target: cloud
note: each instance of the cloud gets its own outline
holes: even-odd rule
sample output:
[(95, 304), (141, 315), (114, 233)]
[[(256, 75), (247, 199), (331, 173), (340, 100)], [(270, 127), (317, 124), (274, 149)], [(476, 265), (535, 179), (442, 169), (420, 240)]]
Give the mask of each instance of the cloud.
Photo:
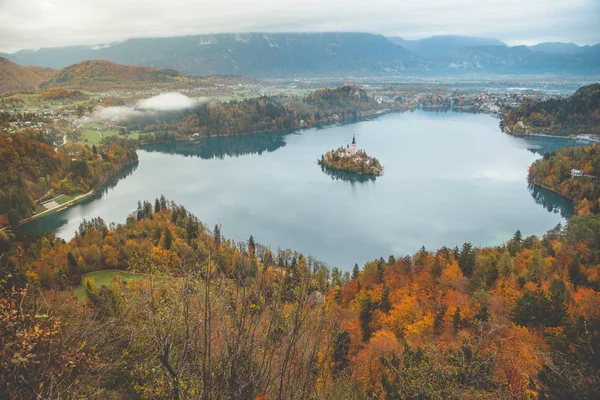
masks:
[(176, 92), (170, 92), (157, 95), (150, 98), (141, 100), (133, 107), (126, 106), (106, 107), (100, 107), (94, 110), (93, 117), (97, 119), (102, 119), (114, 121), (124, 118), (134, 116), (140, 116), (152, 114), (158, 112), (180, 111), (191, 108), (207, 100), (203, 98), (191, 98)]
[(0, 50), (7, 51), (48, 46), (108, 43), (134, 37), (149, 37), (228, 32), (278, 32), (357, 31), (395, 35), (411, 38), (443, 34), (454, 34), (496, 37), (511, 43), (533, 43), (543, 41), (572, 41), (583, 44), (600, 42), (600, 1), (596, 0), (409, 0), (222, 0), (216, 1), (178, 0), (0, 0)]

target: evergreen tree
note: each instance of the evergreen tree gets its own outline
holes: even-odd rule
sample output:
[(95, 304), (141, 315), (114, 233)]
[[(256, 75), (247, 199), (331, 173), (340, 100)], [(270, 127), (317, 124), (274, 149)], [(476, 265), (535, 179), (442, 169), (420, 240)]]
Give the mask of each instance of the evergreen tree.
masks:
[(459, 258), (458, 260), (459, 266), (463, 274), (467, 277), (471, 277), (473, 273), (475, 266), (475, 252), (472, 247), (471, 243), (464, 243), (462, 248), (460, 252)]
[(144, 201), (143, 206), (143, 213), (144, 217), (151, 219), (152, 219), (153, 211), (152, 204), (148, 201)]
[(166, 199), (164, 195), (161, 195), (160, 200), (160, 206), (161, 210), (166, 210), (167, 208), (167, 203)]
[(136, 212), (136, 217), (138, 221), (141, 221), (143, 219), (144, 215), (143, 208), (142, 209), (142, 204), (139, 200)]
[(477, 313), (475, 314), (474, 318), (483, 322), (487, 322), (489, 320), (490, 316), (489, 310), (487, 304), (482, 304)]
[(167, 226), (164, 231), (162, 243), (163, 248), (167, 250), (170, 250), (172, 245), (173, 237), (170, 229)]
[(517, 303), (513, 312), (512, 318), (515, 323), (524, 326), (530, 326), (539, 327), (552, 326), (552, 304), (550, 300), (543, 291), (539, 290), (535, 292), (526, 292), (522, 297), (518, 299)]
[(367, 293), (363, 293), (358, 299), (360, 325), (362, 334), (362, 341), (367, 343), (371, 336), (371, 326), (370, 326), (372, 319), (372, 304), (371, 297)]
[(460, 313), (460, 307), (457, 307), (455, 312), (453, 316), (453, 327), (455, 332), (458, 332), (462, 327), (462, 321)]
[(521, 230), (517, 230), (514, 235), (512, 239), (509, 242), (507, 246), (509, 252), (511, 256), (513, 256), (521, 249), (522, 243), (522, 235), (520, 231)]
[(73, 254), (69, 251), (67, 255), (68, 265), (68, 277), (70, 282), (74, 285), (79, 285), (81, 282), (81, 277), (82, 275), (81, 270), (77, 261)]
[(154, 208), (154, 213), (158, 213), (162, 210), (161, 209), (160, 203), (158, 197), (155, 201)]
[(349, 363), (349, 359), (348, 357), (351, 343), (351, 339), (349, 334), (346, 330), (342, 330), (335, 335), (333, 347), (333, 365), (332, 372), (336, 374), (345, 370), (345, 369)]
[(251, 256), (255, 256), (256, 252), (256, 245), (253, 236), (251, 235), (248, 241), (248, 249)]
[(219, 225), (217, 224), (216, 223), (213, 231), (213, 235), (216, 247), (219, 248), (221, 244), (221, 229)]
[(355, 263), (355, 265), (352, 271), (352, 280), (354, 280), (358, 278), (359, 276), (360, 270), (357, 263)]
[(383, 291), (382, 296), (379, 307), (381, 311), (387, 314), (391, 309), (392, 308), (390, 300), (390, 290), (388, 286), (386, 284)]
[(186, 233), (188, 241), (189, 242), (193, 239), (198, 237), (199, 231), (199, 224), (197, 220), (192, 216), (191, 216), (186, 219)]

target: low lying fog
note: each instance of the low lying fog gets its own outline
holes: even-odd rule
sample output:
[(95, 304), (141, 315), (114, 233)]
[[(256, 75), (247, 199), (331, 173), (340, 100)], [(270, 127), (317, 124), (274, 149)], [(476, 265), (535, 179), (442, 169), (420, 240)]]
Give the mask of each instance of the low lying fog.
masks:
[(117, 120), (121, 118), (133, 116), (141, 116), (159, 112), (178, 111), (191, 108), (207, 100), (203, 98), (191, 98), (176, 92), (170, 93), (165, 93), (146, 99), (141, 100), (134, 106), (99, 107), (94, 110), (93, 117), (101, 119)]

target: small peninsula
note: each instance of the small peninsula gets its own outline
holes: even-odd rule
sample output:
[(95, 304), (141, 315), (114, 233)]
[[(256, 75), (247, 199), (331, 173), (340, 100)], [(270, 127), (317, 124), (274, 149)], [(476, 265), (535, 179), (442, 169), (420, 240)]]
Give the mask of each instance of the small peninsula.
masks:
[(317, 161), (320, 166), (332, 169), (356, 173), (363, 175), (372, 175), (379, 176), (383, 175), (383, 168), (380, 163), (376, 158), (368, 156), (365, 151), (356, 147), (356, 140), (354, 136), (351, 144), (344, 147), (342, 146), (336, 150), (332, 150), (322, 155), (320, 160)]

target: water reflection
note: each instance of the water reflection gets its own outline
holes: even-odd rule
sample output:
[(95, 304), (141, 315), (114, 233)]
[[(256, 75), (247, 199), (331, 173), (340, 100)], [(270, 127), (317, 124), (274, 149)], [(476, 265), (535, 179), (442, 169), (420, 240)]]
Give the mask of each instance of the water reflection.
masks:
[(544, 154), (552, 152), (560, 148), (566, 148), (583, 146), (590, 145), (587, 142), (568, 138), (549, 137), (539, 136), (522, 136), (524, 137), (517, 137), (524, 142), (527, 148), (531, 153), (543, 156)]
[[(35, 232), (40, 233), (58, 230), (69, 222), (68, 209), (48, 214), (18, 227), (13, 231), (18, 235), (24, 235), (29, 232)], [(135, 172), (139, 165), (139, 161), (136, 161), (122, 169), (109, 179), (101, 189), (96, 191), (93, 195), (79, 202), (76, 207), (84, 214), (86, 210), (94, 201), (101, 199), (104, 195), (117, 186), (118, 182), (130, 176)]]
[(569, 218), (574, 215), (574, 209), (571, 201), (561, 196), (556, 193), (532, 184), (528, 186), (530, 192), (535, 201), (549, 211), (560, 215), (565, 218)]
[(340, 180), (347, 181), (353, 183), (360, 183), (371, 182), (375, 181), (376, 177), (375, 175), (367, 175), (350, 172), (329, 168), (325, 166), (321, 166), (321, 170), (326, 174), (330, 176), (332, 180)]
[(159, 144), (155, 144), (143, 145), (143, 149), (150, 152), (158, 152), (189, 157), (198, 157), (204, 159), (223, 159), (226, 157), (237, 157), (247, 155), (256, 154), (260, 155), (264, 152), (272, 152), (285, 146), (284, 134), (257, 134), (255, 135), (247, 135), (228, 137), (213, 137), (190, 142), (189, 141)]

